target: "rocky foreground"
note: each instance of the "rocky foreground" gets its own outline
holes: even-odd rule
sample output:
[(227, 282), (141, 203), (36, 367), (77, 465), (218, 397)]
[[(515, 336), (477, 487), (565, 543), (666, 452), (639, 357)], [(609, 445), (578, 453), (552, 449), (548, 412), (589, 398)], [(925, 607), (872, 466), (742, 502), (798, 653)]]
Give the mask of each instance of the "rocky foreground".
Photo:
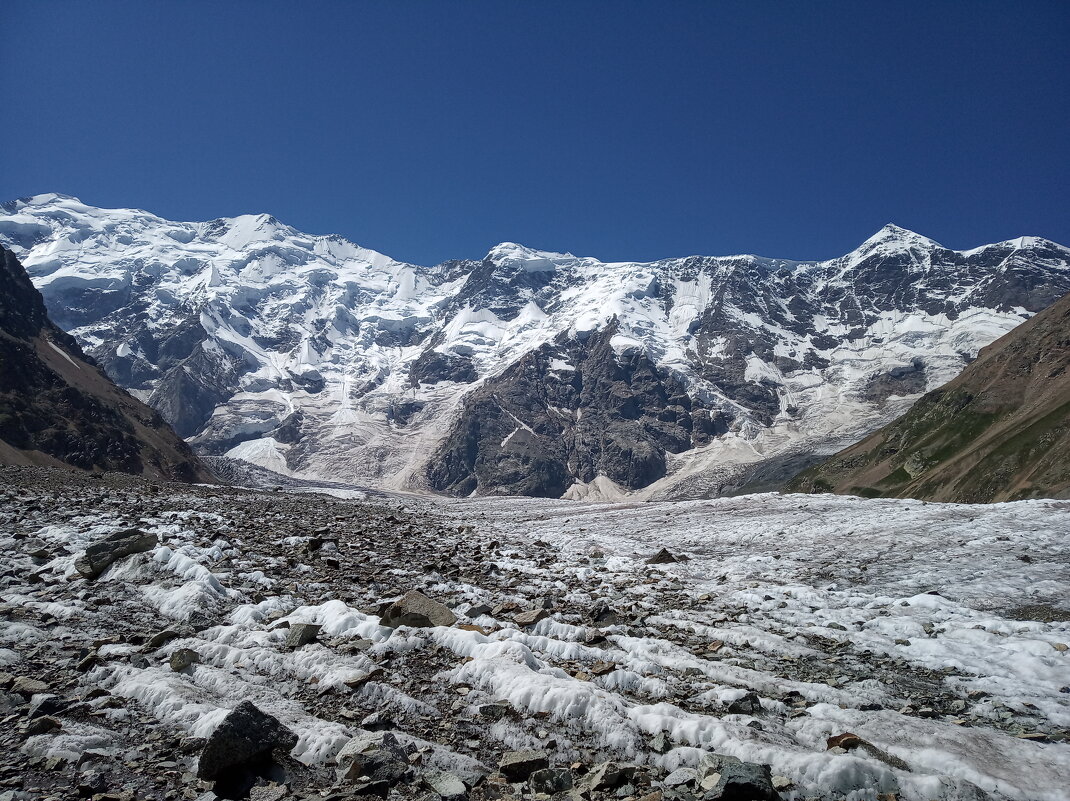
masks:
[(1044, 501), (985, 508), (772, 495), (705, 503), (602, 507), (530, 501), (443, 502), (384, 496), (372, 498), (169, 484), (31, 468), (0, 468), (0, 711), (0, 801), (27, 799), (397, 798), (667, 801), (734, 799), (1061, 799), (1070, 794), (1070, 614), (1063, 608), (1070, 558), (1070, 504)]

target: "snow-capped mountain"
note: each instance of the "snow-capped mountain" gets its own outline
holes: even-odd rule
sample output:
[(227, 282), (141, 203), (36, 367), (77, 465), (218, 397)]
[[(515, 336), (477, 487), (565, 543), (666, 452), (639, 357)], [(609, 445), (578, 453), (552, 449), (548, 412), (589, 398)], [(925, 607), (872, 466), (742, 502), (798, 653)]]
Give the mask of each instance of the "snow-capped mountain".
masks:
[(612, 497), (629, 491), (645, 498), (714, 494), (804, 462), (813, 453), (830, 453), (895, 418), (922, 394), (953, 378), (979, 349), (1070, 290), (1070, 248), (1029, 236), (958, 252), (889, 224), (847, 256), (824, 262), (797, 262), (749, 256), (679, 258), (647, 263), (611, 263), (502, 243), (480, 261), (451, 261), (432, 267), (405, 264), (337, 237), (306, 235), (265, 214), (194, 223), (172, 222), (140, 210), (95, 208), (53, 193), (4, 204), (0, 212), (0, 241), (18, 253), (57, 323), (70, 331), (118, 383), (144, 398), (205, 453), (230, 455), (285, 473), (401, 489), (429, 489), (461, 494), (497, 492), (574, 497)]

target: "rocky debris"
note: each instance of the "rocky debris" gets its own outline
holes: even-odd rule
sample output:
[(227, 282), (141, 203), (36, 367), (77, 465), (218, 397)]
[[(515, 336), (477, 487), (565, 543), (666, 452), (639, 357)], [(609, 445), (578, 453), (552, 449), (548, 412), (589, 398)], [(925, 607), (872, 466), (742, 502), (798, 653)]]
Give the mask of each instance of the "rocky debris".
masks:
[(514, 782), (525, 781), (532, 773), (549, 767), (549, 761), (545, 752), (534, 750), (508, 751), (502, 756), (498, 766), (500, 773), (510, 781)]
[(445, 605), (429, 598), (418, 590), (410, 590), (386, 609), (382, 616), (381, 624), (391, 628), (402, 626), (408, 626), (417, 628), (441, 626), (451, 627), (457, 620), (456, 615)]
[(467, 793), (467, 788), (461, 779), (452, 773), (433, 769), (422, 772), (421, 779), (427, 787), (445, 801), (457, 801), (466, 797)]
[[(731, 704), (717, 702), (727, 687), (704, 668), (763, 672), (793, 689), (754, 684), (766, 706), (745, 680), (734, 684), (753, 718), (726, 722), (757, 743), (778, 742), (808, 707), (837, 698), (838, 686), (875, 678), (889, 696), (869, 707), (1002, 731), (1023, 741), (1062, 743), (1066, 736), (1037, 710), (1003, 707), (983, 692), (958, 689), (947, 671), (927, 670), (887, 654), (861, 652), (829, 627), (775, 628), (755, 610), (777, 608), (782, 590), (699, 593), (671, 571), (646, 569), (645, 554), (609, 571), (586, 551), (575, 556), (526, 540), (530, 550), (400, 510), (372, 503), (198, 487), (147, 494), (135, 483), (66, 477), (16, 504), (14, 522), (0, 524), (16, 545), (2, 551), (0, 615), (28, 633), (4, 644), (17, 658), (0, 671), (0, 709), (18, 723), (0, 734), (0, 796), (7, 764), (39, 798), (57, 797), (55, 782), (79, 760), (112, 788), (129, 787), (150, 801), (192, 801), (209, 786), (198, 782), (195, 756), (208, 745), (170, 715), (167, 703), (144, 703), (111, 677), (152, 680), (169, 695), (188, 692), (209, 710), (245, 696), (295, 730), (327, 732), (336, 741), (308, 766), (276, 750), (225, 772), (215, 782), (211, 798), (244, 793), (302, 801), (344, 801), (373, 792), (396, 801), (470, 796), (473, 800), (564, 801), (704, 801), (706, 793), (733, 793), (727, 767), (704, 775), (708, 789), (701, 788), (696, 767), (672, 769), (696, 753), (688, 732), (613, 731), (612, 737), (630, 737), (636, 764), (604, 763), (620, 754), (599, 729), (554, 712), (530, 712), (512, 687), (483, 682), (467, 651), (452, 644), (513, 647), (518, 641), (579, 700), (591, 692), (621, 705), (667, 704), (699, 719), (723, 717)], [(186, 580), (152, 562), (104, 581), (65, 580), (51, 568), (29, 585), (20, 534), (51, 525), (77, 527), (88, 509), (98, 509), (122, 531), (134, 520), (158, 520), (169, 527), (168, 545), (211, 569), (230, 597), (217, 596), (182, 623), (161, 632), (159, 609), (145, 599), (156, 587), (178, 598)], [(450, 631), (379, 629), (376, 619), (405, 591), (415, 588), (458, 610), (481, 609), (481, 638)], [(30, 737), (37, 752), (87, 731), (100, 732), (101, 745), (72, 758), (28, 757), (19, 749)], [(332, 635), (320, 630), (315, 644), (295, 653), (281, 645), (303, 619), (322, 619), (308, 609), (327, 603)], [(727, 631), (737, 626), (788, 638), (775, 650), (757, 649), (735, 635), (718, 650), (709, 650), (710, 626)], [(491, 773), (508, 749), (534, 749), (537, 761), (514, 779)], [(514, 629), (514, 614), (551, 610), (559, 623), (540, 636)], [(199, 653), (204, 668), (153, 678), (181, 645)], [(650, 673), (629, 643), (638, 640), (674, 653), (671, 662)], [(773, 790), (820, 796), (820, 790), (778, 764)], [(846, 739), (834, 749), (906, 770), (897, 757)], [(341, 536), (310, 562), (303, 548), (304, 538), (326, 526)], [(429, 542), (419, 564), (411, 564), (412, 542)], [(657, 681), (658, 693), (632, 683), (634, 674)], [(818, 756), (847, 772), (855, 759)], [(352, 610), (349, 624), (334, 624), (343, 603)], [(604, 615), (615, 621), (602, 633), (590, 618)], [(453, 775), (433, 790), (434, 770)], [(0, 483), (0, 504), (17, 497)], [(49, 540), (53, 557), (64, 550)], [(843, 618), (848, 635), (857, 626)]]
[(679, 561), (676, 556), (669, 552), (666, 548), (662, 548), (653, 556), (646, 560), (646, 564), (653, 565), (672, 564)]
[(284, 647), (291, 648), (299, 648), (316, 640), (322, 627), (318, 624), (306, 623), (296, 623), (290, 625), (284, 645)]
[(86, 548), (84, 552), (75, 559), (75, 569), (82, 575), (88, 578), (95, 578), (116, 561), (127, 556), (151, 550), (159, 544), (157, 535), (143, 532), (137, 529), (128, 529), (110, 535)]
[(289, 752), (297, 743), (297, 736), (271, 715), (264, 713), (249, 701), (242, 701), (225, 717), (208, 738), (200, 755), (196, 774), (198, 778), (223, 784), (229, 789), (239, 788), (253, 781), (257, 775), (264, 771), (273, 751)]
[(182, 633), (174, 629), (165, 629), (151, 636), (144, 644), (144, 650), (149, 651), (153, 651), (160, 648), (172, 640), (181, 637)]

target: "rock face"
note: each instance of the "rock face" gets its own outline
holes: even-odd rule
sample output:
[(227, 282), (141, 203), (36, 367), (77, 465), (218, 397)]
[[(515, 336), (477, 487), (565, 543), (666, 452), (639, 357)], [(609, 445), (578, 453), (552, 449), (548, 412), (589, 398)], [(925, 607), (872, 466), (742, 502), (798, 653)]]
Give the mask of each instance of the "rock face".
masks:
[(113, 470), (169, 479), (211, 481), (212, 477), (183, 441), (176, 436), (158, 414), (114, 385), (73, 339), (50, 322), (41, 297), (13, 252), (0, 247), (0, 462), (12, 464), (64, 465), (89, 470)]
[(1038, 497), (1070, 498), (1070, 294), (981, 351), (979, 358), (948, 384), (924, 396), (906, 415), (855, 445), (797, 476), (790, 484), (790, 489), (971, 503), (1004, 501)]
[(242, 459), (281, 473), (398, 489), (429, 489), (447, 493), (595, 497), (691, 497), (733, 493), (756, 482), (775, 485), (806, 465), (892, 421), (923, 393), (951, 379), (990, 342), (1070, 290), (1070, 250), (1031, 236), (959, 252), (890, 224), (846, 256), (818, 263), (745, 256), (667, 259), (649, 263), (610, 263), (503, 243), (477, 261), (449, 261), (431, 268), (404, 264), (336, 237), (310, 237), (266, 215), (177, 224), (142, 211), (97, 209), (65, 196), (43, 195), (6, 204), (0, 210), (0, 240), (20, 253), (58, 322), (70, 330), (117, 382), (142, 396), (205, 454)]

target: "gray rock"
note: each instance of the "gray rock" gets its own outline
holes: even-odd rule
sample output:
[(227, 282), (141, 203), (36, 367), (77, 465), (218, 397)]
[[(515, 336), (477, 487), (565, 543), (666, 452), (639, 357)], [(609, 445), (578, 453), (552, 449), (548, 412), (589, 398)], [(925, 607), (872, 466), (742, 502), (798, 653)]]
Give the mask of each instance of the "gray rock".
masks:
[(33, 719), (49, 715), (53, 715), (61, 712), (69, 706), (69, 702), (52, 694), (39, 694), (32, 697), (28, 712), (28, 718)]
[(321, 629), (321, 625), (309, 623), (295, 623), (290, 626), (284, 645), (289, 648), (298, 648), (304, 645), (315, 641)]
[(706, 801), (728, 801), (745, 798), (754, 801), (780, 801), (780, 796), (773, 787), (770, 769), (768, 765), (744, 762), (731, 756), (708, 753), (700, 758), (698, 768), (699, 789), (703, 792), (702, 798)]
[(753, 715), (759, 713), (762, 709), (759, 696), (753, 692), (748, 692), (742, 697), (730, 703), (727, 708), (728, 714), (738, 714)]
[(536, 793), (542, 793), (550, 795), (571, 790), (573, 786), (573, 777), (571, 772), (564, 768), (543, 768), (532, 773), (528, 780), (531, 790)]
[(159, 632), (148, 639), (143, 646), (146, 651), (156, 650), (172, 640), (182, 636), (180, 632), (172, 629), (166, 629)]
[(664, 785), (669, 788), (676, 787), (683, 785), (693, 785), (697, 780), (698, 774), (696, 770), (688, 767), (682, 767), (673, 771), (662, 780)]
[(650, 742), (650, 749), (656, 753), (663, 754), (672, 749), (672, 743), (667, 735), (663, 732), (660, 732), (652, 738)]
[(467, 788), (460, 778), (449, 772), (437, 770), (427, 770), (421, 777), (425, 785), (445, 801), (453, 799), (462, 799), (467, 797)]
[(249, 701), (243, 701), (228, 714), (208, 738), (200, 757), (196, 777), (205, 780), (214, 780), (231, 768), (238, 768), (277, 749), (288, 752), (297, 744), (298, 737), (276, 718), (261, 711)]
[(663, 547), (653, 556), (646, 560), (646, 564), (651, 565), (669, 564), (676, 563), (678, 560), (673, 554)]
[(182, 648), (174, 651), (171, 655), (169, 661), (170, 669), (175, 672), (181, 672), (185, 670), (195, 663), (200, 661), (199, 654), (194, 650), (187, 648)]
[(583, 784), (591, 790), (611, 790), (630, 782), (636, 770), (636, 766), (631, 764), (612, 762), (607, 762), (596, 765), (584, 779)]
[(255, 786), (250, 790), (249, 797), (249, 801), (282, 801), (289, 796), (289, 790), (287, 786), (277, 784)]
[(31, 720), (27, 725), (24, 732), (27, 737), (43, 734), (61, 729), (62, 725), (60, 721), (53, 717), (49, 716), (42, 716)]
[(446, 606), (429, 598), (417, 590), (411, 590), (386, 609), (381, 618), (381, 625), (393, 628), (401, 626), (419, 627), (452, 626), (457, 619), (453, 612)]
[(536, 750), (523, 750), (506, 752), (499, 763), (499, 770), (509, 781), (514, 782), (524, 781), (534, 772), (548, 767), (549, 761), (545, 752)]
[(134, 528), (114, 533), (102, 540), (94, 543), (76, 558), (74, 564), (76, 570), (82, 575), (88, 578), (96, 578), (114, 562), (126, 556), (151, 550), (158, 545), (158, 535), (146, 533)]
[(16, 676), (13, 681), (10, 688), (12, 692), (17, 693), (25, 697), (29, 697), (35, 694), (47, 692), (50, 688), (48, 684), (42, 681), (25, 676)]

